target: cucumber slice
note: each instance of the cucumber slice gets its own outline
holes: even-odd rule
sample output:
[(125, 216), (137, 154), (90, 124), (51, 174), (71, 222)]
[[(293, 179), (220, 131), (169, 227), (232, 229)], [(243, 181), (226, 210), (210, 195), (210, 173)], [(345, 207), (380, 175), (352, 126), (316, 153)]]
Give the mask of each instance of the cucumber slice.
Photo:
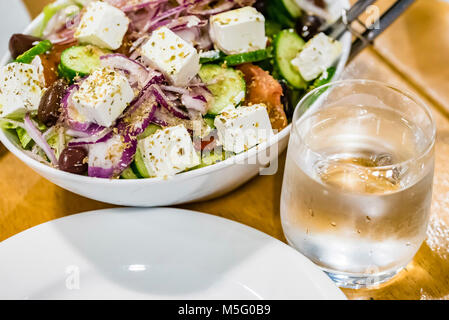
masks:
[[(122, 178), (127, 179), (134, 179), (150, 178), (148, 171), (144, 162), (142, 154), (139, 148), (138, 148), (136, 153), (135, 158), (129, 169), (132, 171), (126, 171), (122, 174)], [(153, 134), (162, 127), (154, 124), (150, 124), (147, 128), (138, 138), (139, 140), (144, 139), (149, 136)]]
[(281, 4), (284, 8), (284, 9), (290, 16), (290, 17), (295, 19), (301, 16), (302, 12), (300, 7), (298, 6), (294, 0), (280, 0)]
[(204, 119), (205, 122), (210, 128), (215, 129), (214, 120), (214, 118), (206, 117)]
[[(313, 90), (331, 82), (334, 76), (336, 71), (336, 67), (330, 67), (317, 79), (314, 82), (312, 86), (310, 86), (308, 90), (309, 92)], [(325, 87), (320, 89), (319, 89), (310, 100), (309, 102), (310, 106), (315, 101), (316, 101), (321, 94), (325, 92), (329, 89), (329, 87)]]
[(213, 51), (213, 54), (207, 55), (200, 59), (200, 64), (213, 63), (218, 63), (225, 62), (227, 66), (234, 66), (239, 65), (244, 63), (257, 62), (265, 60), (271, 57), (271, 48), (263, 49), (245, 53), (237, 54), (226, 56), (223, 52), (219, 51)]
[(270, 55), (271, 49), (272, 48), (268, 48), (240, 54), (236, 54), (227, 56), (224, 60), (227, 66), (234, 66), (239, 65), (244, 63), (257, 62), (270, 58), (271, 54)]
[(15, 129), (19, 128), (18, 124), (12, 123), (7, 120), (9, 119), (1, 118), (0, 121), (0, 129), (7, 130), (17, 130)]
[(330, 67), (318, 78), (314, 81), (313, 85), (309, 87), (309, 91), (329, 83), (330, 82), (331, 82), (336, 72), (336, 67)]
[(272, 37), (279, 33), (282, 29), (282, 27), (278, 22), (270, 20), (266, 20), (265, 23), (265, 25), (266, 35), (271, 38)]
[(275, 60), (276, 66), (281, 76), (287, 80), (292, 86), (298, 89), (303, 89), (307, 88), (307, 83), (302, 77), (298, 71), (292, 66), (291, 62), (297, 55), (301, 51), (305, 44), (304, 40), (293, 30), (290, 29), (281, 31), (274, 39), (275, 55)]
[(77, 76), (82, 77), (89, 75), (92, 71), (100, 67), (100, 57), (105, 54), (105, 52), (96, 47), (91, 45), (85, 46), (75, 46), (67, 49), (62, 53), (61, 58), (61, 62), (58, 68), (61, 77), (63, 77), (71, 81)]
[(213, 165), (219, 162), (221, 162), (225, 160), (226, 158), (226, 154), (223, 152), (218, 152), (216, 153), (212, 151), (213, 152), (207, 153), (203, 153), (202, 155), (201, 164), (196, 168), (201, 168)]
[(147, 169), (143, 159), (142, 153), (141, 152), (139, 148), (136, 153), (134, 163), (136, 171), (142, 178), (150, 178), (150, 176)]
[(32, 139), (26, 131), (26, 130), (20, 127), (19, 126), (16, 130), (18, 138), (23, 148), (23, 149), (27, 150), (33, 141)]
[(203, 153), (202, 155), (201, 164), (193, 168), (190, 168), (188, 171), (196, 170), (202, 168), (210, 166), (222, 161), (226, 160), (226, 156), (227, 156), (225, 152), (220, 152), (216, 153), (212, 151), (213, 152), (207, 153)]
[(161, 127), (157, 125), (153, 124), (150, 124), (142, 134), (138, 136), (138, 138), (139, 140), (147, 138), (149, 136), (154, 134), (157, 130), (161, 129)]
[(212, 106), (208, 112), (213, 115), (217, 115), (227, 108), (234, 108), (245, 99), (246, 89), (246, 84), (244, 79), (240, 73), (234, 69), (211, 64), (207, 65), (202, 65), (199, 75), (202, 80), (207, 86), (214, 96), (214, 101)]
[(201, 165), (204, 166), (209, 166), (215, 164), (219, 162), (224, 161), (226, 156), (224, 152), (220, 152), (214, 153), (216, 152), (212, 152), (208, 153), (204, 153), (202, 154)]
[(16, 60), (14, 61), (21, 63), (28, 64), (32, 62), (36, 56), (43, 54), (50, 50), (52, 48), (52, 44), (49, 40), (45, 40), (40, 42), (35, 46), (22, 54), (22, 55), (18, 56)]
[(212, 51), (203, 52), (200, 56), (200, 64), (212, 63), (222, 61), (226, 56), (224, 53), (218, 50), (210, 50)]
[(121, 177), (123, 179), (139, 179), (139, 178), (134, 172), (131, 167), (122, 172)]
[(136, 163), (134, 160), (131, 164), (130, 168), (131, 168), (133, 172), (138, 178), (138, 179), (142, 179), (145, 177), (141, 176), (141, 175), (137, 169)]

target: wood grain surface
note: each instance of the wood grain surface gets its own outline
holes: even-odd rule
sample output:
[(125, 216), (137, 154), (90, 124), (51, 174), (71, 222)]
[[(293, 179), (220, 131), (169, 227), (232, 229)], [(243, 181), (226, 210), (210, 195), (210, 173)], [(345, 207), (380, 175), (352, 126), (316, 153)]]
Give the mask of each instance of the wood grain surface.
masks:
[[(431, 219), (428, 231), (428, 238), (407, 268), (391, 281), (379, 287), (365, 290), (343, 290), (350, 299), (449, 299), (449, 115), (449, 90), (447, 57), (449, 56), (449, 39), (447, 32), (449, 25), (449, 4), (436, 0), (418, 0), (416, 4), (379, 39), (374, 48), (365, 50), (347, 69), (345, 78), (368, 78), (389, 82), (414, 91), (432, 107), (437, 124), (438, 133), (436, 145), (436, 157), (435, 180)], [(111, 207), (111, 206), (77, 196), (54, 185), (39, 176), (0, 146), (0, 241), (36, 225), (58, 218), (85, 211)], [(279, 205), (285, 155), (282, 155), (279, 173), (272, 176), (259, 176), (235, 191), (221, 198), (207, 202), (184, 205), (179, 207), (210, 213), (246, 224), (284, 241), (279, 214)], [(38, 14), (44, 4), (50, 1), (40, 0), (24, 0), (32, 16)], [(378, 2), (382, 10), (386, 8), (392, 1), (382, 0)]]

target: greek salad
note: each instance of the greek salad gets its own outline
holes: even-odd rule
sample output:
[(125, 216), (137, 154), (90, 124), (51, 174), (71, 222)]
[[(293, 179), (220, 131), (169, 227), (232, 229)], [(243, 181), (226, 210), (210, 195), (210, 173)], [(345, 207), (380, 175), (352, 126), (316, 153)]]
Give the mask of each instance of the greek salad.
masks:
[(334, 65), (342, 51), (342, 44), (319, 31), (338, 18), (338, 10), (333, 9), (333, 0), (105, 0), (101, 1), (65, 0), (45, 6), (41, 25), (33, 35), (15, 34), (10, 38), (10, 50), (13, 61), (0, 69), (0, 125), (31, 158), (69, 173), (101, 178), (137, 179), (172, 176), (187, 171), (215, 164), (267, 141), (276, 133), (287, 127), (297, 103), (306, 92), (331, 80), (335, 72)]

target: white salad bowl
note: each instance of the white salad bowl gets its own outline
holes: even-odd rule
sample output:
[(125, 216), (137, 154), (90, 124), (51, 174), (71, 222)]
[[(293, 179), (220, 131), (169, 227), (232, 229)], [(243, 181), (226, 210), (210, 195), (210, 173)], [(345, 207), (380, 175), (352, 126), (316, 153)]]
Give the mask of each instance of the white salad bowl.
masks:
[[(211, 199), (225, 194), (240, 186), (258, 174), (262, 168), (267, 166), (268, 161), (272, 162), (277, 159), (279, 154), (286, 149), (291, 128), (290, 125), (268, 141), (243, 153), (211, 166), (179, 174), (173, 177), (130, 180), (116, 179), (103, 179), (77, 175), (64, 172), (41, 163), (26, 155), (15, 141), (4, 131), (0, 129), (0, 140), (8, 150), (36, 172), (48, 180), (65, 189), (85, 197), (99, 201), (116, 205), (143, 207), (165, 206)], [(335, 78), (339, 78), (343, 71), (350, 52), (351, 42), (351, 36), (348, 32), (340, 39), (343, 44), (343, 53), (338, 62)], [(30, 35), (41, 24), (43, 16), (39, 15), (24, 32)], [(5, 65), (12, 59), (8, 52), (1, 61), (1, 66)], [(349, 6), (348, 0), (340, 0), (343, 8)]]

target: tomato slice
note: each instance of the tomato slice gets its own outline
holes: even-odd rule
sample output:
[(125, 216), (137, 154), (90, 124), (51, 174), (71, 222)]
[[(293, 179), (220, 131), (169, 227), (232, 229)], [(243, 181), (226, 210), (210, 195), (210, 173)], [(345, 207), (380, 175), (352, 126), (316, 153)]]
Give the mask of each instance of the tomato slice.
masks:
[(217, 142), (215, 139), (215, 138), (214, 134), (212, 134), (208, 136), (200, 139), (201, 138), (195, 138), (194, 141), (194, 146), (195, 150), (200, 151), (211, 151), (217, 146)]
[(54, 45), (52, 49), (49, 53), (41, 55), (40, 56), (43, 67), (43, 69), (46, 87), (50, 86), (59, 79), (58, 70), (58, 66), (60, 62), (62, 52), (66, 49), (74, 45), (74, 43), (71, 43), (63, 45)]
[(281, 99), (283, 95), (283, 91), (282, 87), (277, 80), (273, 78), (270, 74), (259, 67), (250, 63), (239, 65), (238, 69), (244, 74), (245, 80), (247, 84), (247, 95), (245, 103), (248, 104), (266, 104), (268, 112), (273, 129), (279, 131), (285, 128), (288, 124), (287, 116), (286, 116)]

